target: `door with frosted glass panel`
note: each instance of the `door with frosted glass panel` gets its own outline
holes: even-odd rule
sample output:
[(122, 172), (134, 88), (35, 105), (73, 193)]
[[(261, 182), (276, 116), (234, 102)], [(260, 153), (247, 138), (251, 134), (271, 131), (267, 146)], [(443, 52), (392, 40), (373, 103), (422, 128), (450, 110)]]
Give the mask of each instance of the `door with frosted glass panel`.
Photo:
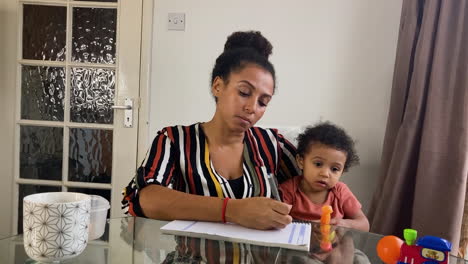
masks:
[[(99, 1), (47, 0), (25, 1), (19, 0), (20, 17), (19, 42), (21, 46), (18, 58), (16, 153), (14, 199), (14, 232), (22, 233), (22, 199), (27, 195), (40, 192), (69, 191), (100, 195), (111, 201), (111, 215), (120, 216), (120, 191), (133, 175), (136, 166), (138, 115), (139, 72), (141, 15), (142, 0), (105, 0)], [(131, 125), (124, 126), (124, 110), (116, 110), (112, 107), (123, 103), (127, 98), (135, 103), (130, 112)]]

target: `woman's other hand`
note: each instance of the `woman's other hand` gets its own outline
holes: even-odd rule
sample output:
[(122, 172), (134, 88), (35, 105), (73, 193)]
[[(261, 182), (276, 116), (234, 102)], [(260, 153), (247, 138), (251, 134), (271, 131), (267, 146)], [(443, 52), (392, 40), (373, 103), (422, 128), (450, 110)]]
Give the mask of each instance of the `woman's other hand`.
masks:
[(246, 227), (257, 229), (270, 229), (274, 228), (281, 229), (292, 222), (292, 218), (289, 214), (292, 206), (266, 197), (252, 197), (254, 198), (236, 199), (232, 199), (228, 202), (226, 210), (226, 220)]

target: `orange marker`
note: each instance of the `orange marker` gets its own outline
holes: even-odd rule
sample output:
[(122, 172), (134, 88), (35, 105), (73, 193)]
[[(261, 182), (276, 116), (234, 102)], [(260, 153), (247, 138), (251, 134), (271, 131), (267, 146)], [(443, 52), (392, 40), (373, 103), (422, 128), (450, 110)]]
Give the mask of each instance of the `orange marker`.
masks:
[(326, 205), (322, 207), (322, 213), (320, 222), (321, 224), (320, 228), (321, 234), (321, 241), (320, 246), (322, 250), (327, 251), (331, 251), (332, 247), (330, 236), (330, 226), (331, 214), (333, 211), (332, 207), (328, 205)]

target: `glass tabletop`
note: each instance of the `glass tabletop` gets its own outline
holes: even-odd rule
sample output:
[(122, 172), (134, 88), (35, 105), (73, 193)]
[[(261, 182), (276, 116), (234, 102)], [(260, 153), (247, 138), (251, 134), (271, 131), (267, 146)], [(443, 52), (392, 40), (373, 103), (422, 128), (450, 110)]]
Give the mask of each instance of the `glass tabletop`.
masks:
[[(212, 240), (162, 234), (160, 228), (168, 222), (141, 218), (127, 217), (123, 218), (114, 218), (107, 221), (106, 230), (103, 236), (97, 240), (89, 241), (85, 250), (78, 256), (62, 263), (213, 263), (373, 263), (382, 263), (376, 252), (376, 244), (382, 237), (381, 235), (338, 227), (336, 229), (336, 239), (333, 250), (328, 253), (322, 252), (318, 246), (318, 241), (311, 240), (311, 250), (307, 252), (278, 248), (227, 242), (219, 240)], [(36, 263), (25, 254), (22, 234), (0, 239), (0, 263)], [(463, 260), (451, 256), (449, 264), (468, 263)]]

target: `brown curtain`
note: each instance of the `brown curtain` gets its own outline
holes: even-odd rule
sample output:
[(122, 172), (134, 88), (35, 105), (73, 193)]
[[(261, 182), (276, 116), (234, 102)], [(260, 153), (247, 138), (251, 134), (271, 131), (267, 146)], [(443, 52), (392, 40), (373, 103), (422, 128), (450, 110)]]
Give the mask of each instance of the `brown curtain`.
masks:
[(468, 185), (467, 185), (465, 197), (465, 208), (463, 211), (463, 215), (462, 226), (460, 236), (460, 249), (458, 253), (459, 256), (465, 259), (468, 259), (468, 251), (467, 253), (468, 245)]
[(417, 229), (420, 235), (433, 235), (448, 239), (453, 245), (453, 252), (458, 252), (468, 173), (468, 0), (403, 0), (403, 5), (390, 106), (382, 157), (382, 170), (369, 212), (372, 231), (383, 234), (392, 234), (402, 237), (402, 230), (409, 227)]
[(467, 192), (465, 196), (465, 201), (463, 217), (461, 231), (460, 245), (458, 246), (460, 247), (458, 256), (468, 259), (468, 254), (467, 250), (468, 244), (468, 197), (468, 189), (467, 187)]

